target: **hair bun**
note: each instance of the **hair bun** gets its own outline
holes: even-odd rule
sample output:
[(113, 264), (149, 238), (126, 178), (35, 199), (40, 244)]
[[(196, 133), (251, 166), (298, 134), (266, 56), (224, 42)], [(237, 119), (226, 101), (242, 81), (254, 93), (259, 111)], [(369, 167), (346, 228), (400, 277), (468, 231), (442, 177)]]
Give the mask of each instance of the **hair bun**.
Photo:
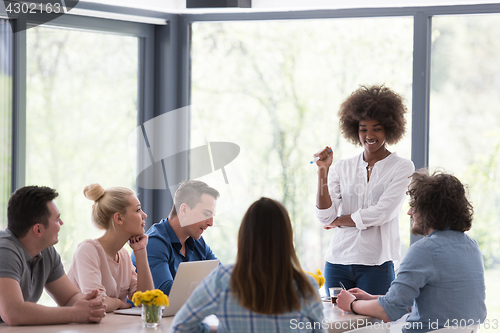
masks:
[(97, 201), (106, 193), (106, 191), (101, 185), (97, 183), (93, 183), (85, 187), (83, 192), (85, 197), (90, 200)]

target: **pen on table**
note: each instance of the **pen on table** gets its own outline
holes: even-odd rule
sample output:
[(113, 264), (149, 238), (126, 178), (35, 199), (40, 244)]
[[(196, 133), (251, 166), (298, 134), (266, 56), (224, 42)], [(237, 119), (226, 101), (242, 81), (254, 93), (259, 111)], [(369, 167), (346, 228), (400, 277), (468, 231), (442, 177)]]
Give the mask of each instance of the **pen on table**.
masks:
[(343, 290), (346, 291), (346, 288), (345, 287), (341, 281), (339, 281), (339, 283)]

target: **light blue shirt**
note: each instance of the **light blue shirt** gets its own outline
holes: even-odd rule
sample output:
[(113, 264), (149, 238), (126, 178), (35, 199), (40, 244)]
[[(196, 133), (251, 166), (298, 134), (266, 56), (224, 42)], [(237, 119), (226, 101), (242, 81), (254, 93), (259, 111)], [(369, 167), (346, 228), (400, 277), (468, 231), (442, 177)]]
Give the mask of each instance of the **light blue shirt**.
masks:
[(402, 332), (426, 332), (447, 326), (454, 327), (462, 327), (482, 323), (486, 317), (484, 270), (482, 256), (477, 243), (463, 232), (448, 230), (434, 231), (426, 237), (413, 244), (401, 264), (398, 276), (393, 282), (386, 295), (378, 298), (378, 302), (384, 309), (389, 318), (394, 321), (406, 314), (409, 307), (413, 306), (412, 310), (407, 319), (406, 327)]
[[(170, 332), (210, 332), (209, 327), (202, 322), (205, 317), (215, 313), (219, 320), (218, 332), (245, 333), (259, 333), (302, 332), (326, 332), (326, 328), (322, 328), (323, 314), (323, 306), (319, 298), (311, 296), (301, 300), (301, 310), (289, 312), (277, 315), (266, 315), (253, 312), (241, 306), (230, 289), (230, 278), (234, 265), (222, 265), (208, 276), (193, 292), (188, 300), (179, 311), (174, 318)], [(313, 285), (318, 286), (313, 278), (308, 276)]]

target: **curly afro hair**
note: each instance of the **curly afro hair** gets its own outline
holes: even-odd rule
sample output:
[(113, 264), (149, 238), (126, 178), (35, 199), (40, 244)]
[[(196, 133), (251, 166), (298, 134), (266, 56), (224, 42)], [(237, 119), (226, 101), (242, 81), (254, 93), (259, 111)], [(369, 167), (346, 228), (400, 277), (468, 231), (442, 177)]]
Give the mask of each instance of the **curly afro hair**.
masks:
[(398, 94), (383, 85), (380, 86), (376, 85), (370, 87), (362, 86), (352, 93), (341, 105), (338, 114), (340, 121), (340, 126), (341, 132), (346, 139), (356, 145), (361, 145), (358, 133), (360, 120), (376, 119), (384, 127), (387, 144), (395, 144), (400, 141), (405, 133), (406, 122), (405, 115), (407, 109), (403, 102), (403, 98)]

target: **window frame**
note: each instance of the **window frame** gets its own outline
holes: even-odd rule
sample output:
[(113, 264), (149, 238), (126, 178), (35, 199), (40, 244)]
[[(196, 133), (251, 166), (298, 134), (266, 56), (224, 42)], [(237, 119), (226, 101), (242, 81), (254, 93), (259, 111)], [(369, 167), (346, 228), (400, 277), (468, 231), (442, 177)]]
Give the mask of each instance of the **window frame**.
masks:
[[(457, 5), (441, 6), (367, 8), (328, 10), (313, 10), (278, 12), (183, 14), (177, 14), (82, 2), (79, 8), (111, 13), (140, 15), (144, 17), (161, 18), (167, 20), (167, 26), (79, 16), (69, 13), (47, 24), (64, 27), (136, 36), (140, 38), (138, 105), (138, 126), (157, 116), (190, 104), (191, 82), (191, 65), (190, 61), (191, 25), (197, 22), (271, 20), (290, 20), (410, 16), (414, 18), (413, 55), (412, 109), (412, 159), (417, 169), (428, 166), (429, 142), (430, 65), (432, 20), (433, 15), (500, 14), (500, 4)], [(13, 116), (13, 129), (12, 190), (25, 185), (26, 125), (26, 35), (24, 30), (14, 35)], [(148, 226), (167, 216), (172, 206), (172, 199), (169, 190), (153, 190), (137, 188), (139, 198), (149, 215)], [(189, 115), (176, 126), (186, 128), (188, 133), (184, 136), (176, 149), (180, 151), (189, 147), (189, 122)], [(188, 176), (189, 167), (188, 162), (179, 164), (179, 172)], [(22, 16), (14, 20), (19, 27), (25, 27), (27, 23)], [(0, 6), (0, 17), (7, 17), (5, 9)], [(412, 236), (411, 243), (418, 239)]]

